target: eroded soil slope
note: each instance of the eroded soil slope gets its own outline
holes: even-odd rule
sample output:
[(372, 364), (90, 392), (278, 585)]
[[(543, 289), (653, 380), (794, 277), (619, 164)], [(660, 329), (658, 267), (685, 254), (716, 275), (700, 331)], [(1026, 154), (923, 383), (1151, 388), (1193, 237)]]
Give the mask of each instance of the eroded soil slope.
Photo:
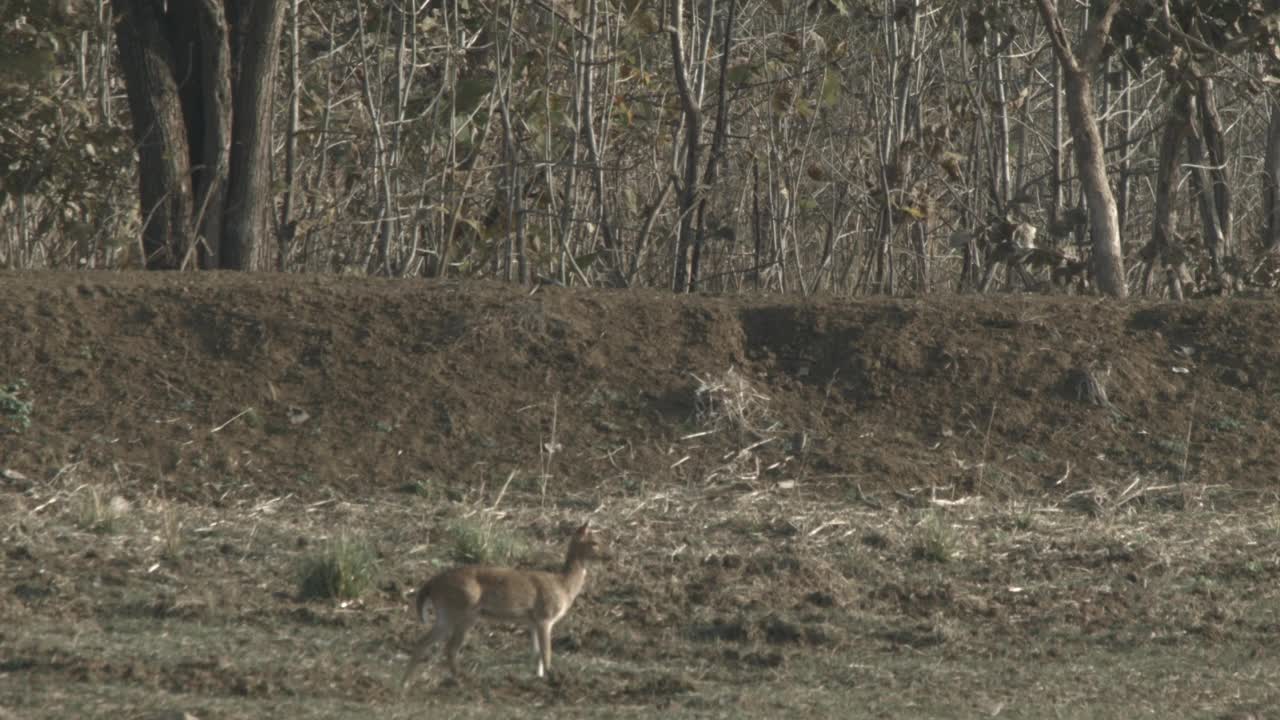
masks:
[[(498, 285), (237, 274), (5, 274), (0, 280), (0, 385), (21, 384), (13, 396), (31, 407), (0, 416), (8, 426), (0, 441), (3, 468), (44, 479), (73, 463), (154, 480), (160, 492), (193, 499), (216, 497), (247, 482), (259, 491), (310, 495), (423, 484), (450, 489), (537, 475), (582, 490), (603, 478), (798, 483), (820, 493), (896, 489), (947, 493), (983, 484), (987, 492), (1070, 492), (1084, 485), (1126, 483), (1135, 473), (1178, 481), (1266, 488), (1280, 477), (1274, 422), (1280, 396), (1280, 304), (1266, 299), (1176, 304), (1113, 303), (1080, 298), (978, 297), (858, 301), (674, 296), (662, 293), (520, 288)], [(1081, 370), (1099, 379), (1110, 406), (1080, 390)], [(749, 412), (733, 418), (735, 396)]]

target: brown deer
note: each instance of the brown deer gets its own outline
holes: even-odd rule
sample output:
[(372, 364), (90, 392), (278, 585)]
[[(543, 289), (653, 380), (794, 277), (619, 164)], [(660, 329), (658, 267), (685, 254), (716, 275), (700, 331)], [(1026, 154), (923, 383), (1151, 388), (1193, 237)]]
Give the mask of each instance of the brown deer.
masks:
[(435, 642), (444, 641), (449, 670), (457, 678), (463, 677), (457, 663), (457, 655), (471, 626), (481, 619), (492, 619), (522, 623), (529, 627), (537, 660), (537, 676), (542, 677), (551, 670), (551, 632), (554, 624), (566, 614), (584, 587), (588, 561), (603, 558), (597, 538), (587, 521), (570, 538), (564, 566), (559, 573), (477, 565), (462, 566), (440, 573), (428, 581), (418, 590), (416, 598), (417, 613), (424, 623), (428, 622), (428, 607), (434, 611), (435, 621), (429, 634), (413, 651), (401, 684), (406, 691), (414, 673)]

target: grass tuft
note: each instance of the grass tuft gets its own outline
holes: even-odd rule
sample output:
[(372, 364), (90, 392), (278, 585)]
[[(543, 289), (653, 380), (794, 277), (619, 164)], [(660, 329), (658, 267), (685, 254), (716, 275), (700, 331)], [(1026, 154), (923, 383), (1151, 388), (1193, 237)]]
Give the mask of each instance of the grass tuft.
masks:
[(512, 564), (527, 554), (528, 549), (526, 544), (514, 534), (488, 523), (469, 518), (460, 518), (449, 523), (446, 527), (451, 557), (457, 562), (483, 564)]
[(939, 513), (932, 513), (915, 528), (917, 532), (911, 544), (912, 557), (916, 559), (939, 563), (948, 563), (954, 556), (957, 542), (954, 531), (945, 523)]
[(160, 525), (161, 555), (164, 559), (177, 564), (182, 558), (182, 524), (180, 515), (171, 503), (163, 503), (160, 512)]
[(119, 496), (113, 496), (108, 500), (94, 487), (89, 487), (87, 493), (79, 493), (74, 508), (77, 525), (84, 530), (104, 534), (114, 534), (119, 528), (120, 523), (130, 512), (130, 502)]
[(33, 407), (33, 401), (22, 398), (28, 384), (20, 379), (12, 383), (0, 387), (0, 419), (4, 420), (4, 425), (8, 425), (14, 432), (20, 432), (30, 427)]
[(299, 594), (302, 600), (323, 599), (357, 599), (374, 584), (376, 571), (376, 556), (374, 550), (366, 541), (343, 535), (331, 541), (319, 552), (304, 558), (299, 575)]

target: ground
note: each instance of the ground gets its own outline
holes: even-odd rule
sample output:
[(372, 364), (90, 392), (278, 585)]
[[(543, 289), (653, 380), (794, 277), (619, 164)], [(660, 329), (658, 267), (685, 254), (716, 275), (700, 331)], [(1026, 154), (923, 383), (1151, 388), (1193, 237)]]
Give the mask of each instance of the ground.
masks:
[[(418, 717), (698, 715), (772, 718), (787, 710), (842, 717), (1265, 717), (1280, 706), (1280, 430), (1280, 303), (1267, 298), (1164, 303), (1030, 296), (861, 300), (729, 297), (283, 275), (2, 273), (0, 285), (0, 717)], [(539, 682), (524, 631), (482, 625), (463, 652), (464, 682), (430, 664), (403, 696), (396, 685), (412, 642), (426, 631), (408, 612), (415, 587), (439, 569), (470, 558), (554, 568), (570, 530), (588, 516), (606, 534), (612, 557), (591, 571), (584, 594), (555, 632), (555, 677)], [(304, 573), (343, 546), (367, 551), (368, 588), (352, 599), (321, 599), (304, 592)]]

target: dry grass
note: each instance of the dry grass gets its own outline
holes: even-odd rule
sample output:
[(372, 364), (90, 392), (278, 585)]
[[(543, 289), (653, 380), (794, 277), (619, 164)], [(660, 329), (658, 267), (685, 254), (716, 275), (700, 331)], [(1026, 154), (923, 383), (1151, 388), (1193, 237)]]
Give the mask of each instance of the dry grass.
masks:
[(698, 383), (695, 393), (695, 404), (696, 420), (701, 427), (710, 432), (731, 431), (742, 437), (753, 436), (760, 440), (778, 429), (777, 423), (769, 418), (769, 397), (756, 389), (743, 373), (732, 367), (718, 376), (710, 376), (705, 379), (694, 375)]
[[(661, 491), (596, 493), (592, 518), (611, 538), (614, 559), (596, 570), (564, 628), (557, 650), (559, 685), (536, 684), (521, 670), (528, 637), (499, 627), (467, 656), (476, 681), (463, 688), (428, 680), (403, 702), (392, 691), (409, 642), (424, 630), (406, 613), (411, 589), (439, 567), (462, 557), (544, 567), (558, 563), (564, 527), (581, 520), (584, 499), (563, 493), (549, 506), (538, 489), (503, 484), (456, 502), (397, 493), (314, 502), (244, 493), (222, 507), (159, 502), (108, 536), (83, 528), (75, 502), (46, 504), (51, 497), (77, 498), (94, 479), (79, 475), (70, 490), (43, 484), (6, 511), (7, 543), (31, 549), (33, 560), (12, 556), (2, 581), (16, 589), (5, 616), (23, 629), (0, 640), (13, 682), (0, 689), (0, 706), (36, 718), (54, 706), (84, 714), (150, 711), (154, 687), (197, 716), (244, 716), (276, 711), (299, 717), (342, 716), (370, 706), (383, 717), (411, 717), (422, 709), (465, 717), (485, 710), (522, 718), (547, 710), (612, 717), (731, 708), (736, 716), (769, 717), (790, 707), (828, 716), (856, 706), (891, 716), (968, 717), (997, 709), (1014, 716), (1120, 717), (1131, 711), (1170, 715), (1265, 707), (1280, 698), (1278, 684), (1262, 671), (1277, 622), (1280, 532), (1275, 505), (1254, 507), (1222, 491), (1202, 487), (1200, 504), (1179, 503), (1158, 483), (1096, 488), (1102, 513), (1081, 511), (1073, 495), (1010, 502), (921, 491), (917, 499), (873, 495), (845, 503), (828, 487), (801, 493), (767, 485), (654, 481)], [(296, 597), (296, 568), (338, 546), (323, 541), (336, 527), (360, 534), (365, 548), (391, 548), (358, 603), (302, 603)], [(1134, 677), (1165, 676), (1190, 663), (1201, 669), (1162, 693)], [(178, 523), (182, 563), (154, 569)], [(64, 590), (105, 570), (107, 579), (88, 599)], [(103, 482), (99, 496), (130, 496), (128, 477)]]

